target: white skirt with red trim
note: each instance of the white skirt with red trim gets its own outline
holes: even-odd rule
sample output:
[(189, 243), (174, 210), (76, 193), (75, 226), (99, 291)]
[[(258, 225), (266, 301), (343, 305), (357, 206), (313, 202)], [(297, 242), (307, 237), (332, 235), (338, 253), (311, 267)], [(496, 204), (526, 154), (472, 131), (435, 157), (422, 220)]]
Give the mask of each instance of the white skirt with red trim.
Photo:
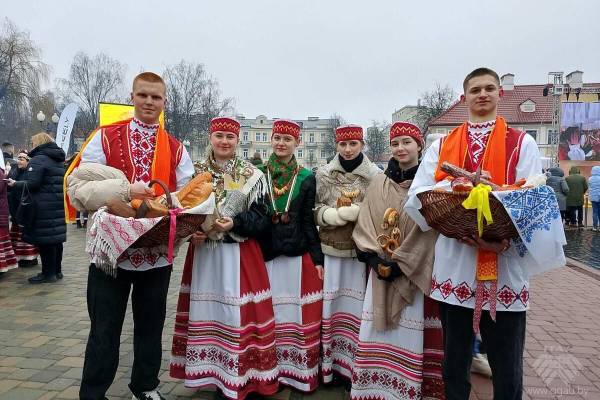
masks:
[(227, 397), (233, 399), (243, 399), (252, 392), (262, 395), (272, 395), (278, 390), (278, 374), (275, 341), (275, 324), (269, 281), (261, 251), (255, 240), (249, 240), (242, 243), (218, 243), (214, 248), (204, 245), (196, 249), (190, 246), (185, 263), (177, 311), (170, 369), (171, 376), (185, 380), (186, 387), (197, 387), (216, 386)]
[(367, 276), (367, 266), (356, 258), (345, 258), (325, 255), (324, 268), (323, 311), (322, 334), (322, 371), (324, 383), (332, 382), (334, 372), (347, 379), (351, 380), (357, 343), (358, 344), (361, 317), (366, 288)]
[(307, 253), (302, 256), (292, 257), (280, 256), (266, 263), (272, 291), (275, 317), (275, 323), (277, 358), (279, 373), (279, 382), (304, 392), (314, 391), (318, 386), (323, 288), (323, 281), (319, 279), (318, 274), (310, 255)]

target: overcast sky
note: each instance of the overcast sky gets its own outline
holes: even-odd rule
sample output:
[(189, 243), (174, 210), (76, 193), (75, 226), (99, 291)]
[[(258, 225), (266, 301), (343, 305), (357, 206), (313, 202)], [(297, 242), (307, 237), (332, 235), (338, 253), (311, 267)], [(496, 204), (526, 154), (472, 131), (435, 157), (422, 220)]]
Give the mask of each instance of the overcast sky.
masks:
[(548, 71), (584, 71), (584, 82), (600, 82), (600, 1), (582, 0), (426, 1), (337, 1), (258, 1), (114, 1), (27, 1), (5, 0), (0, 11), (21, 28), (29, 30), (32, 38), (43, 49), (43, 58), (52, 68), (52, 79), (66, 77), (73, 55), (82, 50), (92, 55), (102, 51), (128, 65), (128, 80), (142, 69), (159, 72), (182, 59), (204, 63), (208, 71), (218, 79), (223, 94), (235, 98), (236, 112), (252, 118), (262, 113), (270, 117), (305, 118), (309, 116), (327, 117), (337, 112), (349, 122), (367, 125), (373, 119), (390, 121), (392, 112), (406, 104), (414, 104), (422, 93), (433, 88), (436, 81), (451, 85), (458, 94), (465, 74), (479, 66), (489, 66), (501, 74), (514, 72), (516, 84), (546, 83)]

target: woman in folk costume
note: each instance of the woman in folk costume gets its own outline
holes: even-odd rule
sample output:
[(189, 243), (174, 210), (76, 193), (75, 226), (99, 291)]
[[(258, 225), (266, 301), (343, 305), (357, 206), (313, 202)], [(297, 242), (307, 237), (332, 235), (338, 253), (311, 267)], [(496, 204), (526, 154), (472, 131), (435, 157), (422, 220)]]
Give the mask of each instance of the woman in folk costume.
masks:
[[(23, 189), (9, 188), (8, 197), (11, 222), (10, 235), (14, 252), (18, 260), (18, 266), (23, 267), (36, 266), (38, 263), (37, 257), (39, 253), (37, 247), (23, 241), (23, 227), (18, 224), (17, 217), (17, 213), (23, 192)], [(16, 166), (11, 169), (8, 177), (16, 181), (20, 181), (24, 179), (27, 172), (26, 170), (30, 159), (27, 150), (21, 150), (16, 159)]]
[(269, 235), (264, 235), (260, 241), (269, 274), (274, 305), (277, 354), (279, 373), (279, 382), (305, 392), (314, 391), (318, 385), (323, 276), (323, 255), (314, 219), (313, 208), (315, 203), (316, 181), (311, 171), (298, 165), (294, 152), (300, 141), (300, 127), (296, 122), (285, 120), (276, 120), (273, 125), (271, 141), (273, 152), (266, 165), (262, 167), (267, 177), (272, 218)]
[(324, 258), (323, 320), (322, 325), (322, 369), (324, 383), (332, 382), (334, 372), (348, 380), (351, 380), (355, 349), (358, 339), (362, 308), (367, 278), (365, 265), (356, 258), (355, 245), (351, 237), (362, 201), (370, 181), (382, 171), (362, 153), (364, 146), (362, 127), (349, 125), (336, 128), (337, 155), (326, 165), (318, 169), (316, 175), (317, 189), (315, 211)]
[(362, 315), (359, 340), (355, 356), (352, 382), (351, 399), (443, 399), (442, 360), (442, 333), (437, 304), (426, 296), (430, 290), (433, 262), (433, 248), (438, 234), (431, 231), (425, 233), (404, 213), (403, 208), (410, 185), (419, 165), (418, 159), (423, 146), (423, 140), (419, 128), (407, 122), (395, 122), (390, 129), (390, 144), (392, 155), (384, 175), (378, 175), (371, 181), (362, 204), (352, 237), (357, 247), (358, 258), (366, 263), (370, 269)]
[(7, 194), (6, 166), (3, 155), (0, 155), (0, 278), (9, 270), (17, 267), (18, 263), (12, 245), (9, 232), (9, 210)]
[(277, 361), (275, 347), (275, 324), (268, 275), (260, 248), (255, 238), (267, 231), (270, 222), (266, 201), (267, 184), (262, 172), (235, 155), (239, 137), (240, 124), (231, 118), (216, 118), (211, 121), (209, 157), (203, 162), (196, 164), (196, 173), (211, 172), (217, 204), (216, 218), (207, 218), (200, 231), (194, 235), (186, 259), (178, 304), (170, 370), (173, 377), (184, 379), (187, 387), (215, 386), (226, 398), (243, 399), (252, 391), (266, 396), (277, 392)]

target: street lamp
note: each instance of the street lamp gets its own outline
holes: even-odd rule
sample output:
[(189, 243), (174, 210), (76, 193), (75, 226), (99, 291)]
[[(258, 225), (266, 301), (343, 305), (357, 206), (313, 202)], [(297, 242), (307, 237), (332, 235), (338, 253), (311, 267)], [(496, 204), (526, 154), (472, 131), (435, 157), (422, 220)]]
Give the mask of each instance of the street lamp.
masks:
[[(51, 122), (46, 123), (46, 127), (45, 131), (53, 132), (55, 127), (56, 127), (60, 119), (59, 115), (55, 112), (50, 118)], [(41, 110), (37, 113), (36, 118), (40, 123), (41, 129), (44, 130), (44, 121), (46, 120), (46, 116), (43, 111), (42, 112)], [(54, 124), (54, 127), (51, 125)]]

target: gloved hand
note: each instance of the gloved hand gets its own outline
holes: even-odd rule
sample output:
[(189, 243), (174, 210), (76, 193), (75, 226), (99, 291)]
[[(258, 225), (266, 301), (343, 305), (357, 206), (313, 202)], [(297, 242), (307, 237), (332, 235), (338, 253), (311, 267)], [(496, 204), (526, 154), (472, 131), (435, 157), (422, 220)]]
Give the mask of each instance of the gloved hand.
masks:
[(342, 219), (341, 219), (336, 208), (327, 208), (323, 213), (323, 221), (327, 224), (333, 226), (342, 226), (344, 225), (348, 222)]
[(349, 222), (353, 222), (357, 220), (360, 209), (359, 205), (353, 204), (349, 205), (351, 206), (346, 206), (340, 207), (337, 209), (339, 217), (344, 220)]
[(396, 262), (384, 260), (378, 256), (375, 255), (370, 257), (367, 262), (368, 266), (374, 270), (377, 275), (378, 279), (390, 282), (394, 281), (397, 278), (404, 275)]

